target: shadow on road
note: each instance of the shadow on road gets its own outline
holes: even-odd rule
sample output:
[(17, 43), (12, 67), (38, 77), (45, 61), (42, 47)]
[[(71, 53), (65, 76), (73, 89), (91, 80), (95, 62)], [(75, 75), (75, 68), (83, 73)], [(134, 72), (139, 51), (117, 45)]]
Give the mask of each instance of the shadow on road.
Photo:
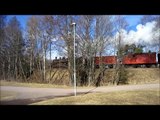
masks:
[[(74, 93), (70, 93), (70, 94), (55, 96), (49, 96), (36, 98), (28, 99), (18, 99), (6, 101), (0, 101), (0, 105), (27, 105), (38, 102), (51, 99), (62, 97), (65, 97), (74, 96)], [(95, 90), (97, 87), (94, 88), (86, 92), (77, 92), (77, 95), (84, 95), (90, 93), (94, 92), (92, 91)]]
[(94, 88), (86, 92), (81, 92), (81, 94), (85, 94), (84, 95), (89, 93), (93, 93), (93, 89), (94, 91), (97, 87)]

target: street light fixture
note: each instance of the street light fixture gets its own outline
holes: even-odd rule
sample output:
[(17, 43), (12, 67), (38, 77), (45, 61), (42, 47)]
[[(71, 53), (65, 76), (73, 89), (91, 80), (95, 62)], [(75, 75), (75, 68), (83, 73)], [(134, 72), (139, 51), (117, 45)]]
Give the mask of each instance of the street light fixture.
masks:
[(76, 96), (77, 91), (76, 84), (76, 67), (75, 54), (75, 35), (76, 23), (72, 23), (71, 25), (73, 25), (74, 35), (74, 95)]

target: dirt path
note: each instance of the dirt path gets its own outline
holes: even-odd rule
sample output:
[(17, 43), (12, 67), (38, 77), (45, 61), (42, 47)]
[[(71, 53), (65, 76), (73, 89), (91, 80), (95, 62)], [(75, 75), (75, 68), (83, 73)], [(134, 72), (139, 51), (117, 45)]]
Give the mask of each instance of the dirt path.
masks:
[[(72, 96), (74, 95), (73, 90), (74, 89), (70, 89), (54, 88), (36, 88), (22, 87), (4, 86), (0, 86), (0, 92), (6, 91), (10, 91), (17, 92), (18, 94), (15, 99), (8, 101), (0, 101), (0, 104), (3, 105), (7, 104), (12, 105), (25, 105), (36, 102), (42, 101), (48, 99), (52, 99), (57, 97)], [(90, 88), (78, 88), (77, 90), (77, 94), (84, 94), (94, 92), (105, 92), (122, 91), (138, 90), (149, 89), (160, 89), (160, 84), (145, 84), (141, 85), (130, 85), (114, 86), (106, 87)]]

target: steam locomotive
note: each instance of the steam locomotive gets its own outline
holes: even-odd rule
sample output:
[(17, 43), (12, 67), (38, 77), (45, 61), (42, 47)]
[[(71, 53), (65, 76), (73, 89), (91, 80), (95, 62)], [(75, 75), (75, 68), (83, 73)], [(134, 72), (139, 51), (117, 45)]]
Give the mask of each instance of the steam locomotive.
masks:
[[(156, 62), (156, 52), (151, 52), (153, 53), (142, 53), (128, 54), (119, 59), (118, 58), (117, 56), (102, 56), (101, 58), (97, 56), (97, 57), (93, 58), (95, 59), (95, 65), (97, 69), (101, 63), (102, 64), (107, 68), (114, 68), (116, 65), (118, 61), (123, 65), (126, 67), (136, 67), (134, 68), (141, 67), (155, 67), (159, 66), (160, 68), (160, 53), (157, 54), (158, 62)], [(57, 59), (57, 57), (54, 61), (53, 59), (52, 66), (54, 68), (67, 68), (68, 64), (68, 58), (62, 57), (64, 58)]]

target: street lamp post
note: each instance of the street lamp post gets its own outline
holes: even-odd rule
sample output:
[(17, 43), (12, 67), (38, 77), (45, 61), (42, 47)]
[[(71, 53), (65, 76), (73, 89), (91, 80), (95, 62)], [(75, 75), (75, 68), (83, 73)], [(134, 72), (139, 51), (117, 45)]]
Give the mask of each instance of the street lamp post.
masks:
[(75, 35), (76, 23), (72, 23), (74, 32), (74, 71), (73, 69), (74, 73), (74, 95), (76, 96), (77, 91), (76, 84), (76, 67), (75, 54)]

